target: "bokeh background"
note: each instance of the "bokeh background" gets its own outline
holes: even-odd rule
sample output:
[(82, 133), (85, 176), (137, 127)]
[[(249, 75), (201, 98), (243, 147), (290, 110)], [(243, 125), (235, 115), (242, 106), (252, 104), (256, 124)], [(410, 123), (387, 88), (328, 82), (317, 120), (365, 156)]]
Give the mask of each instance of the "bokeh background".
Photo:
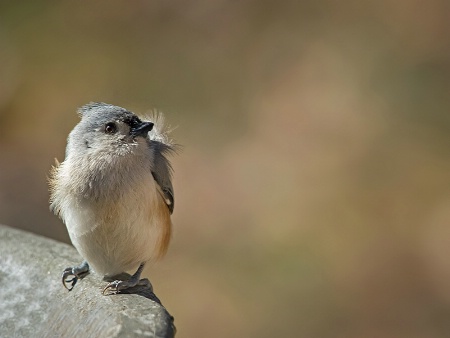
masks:
[(91, 101), (106, 101), (142, 114), (158, 108), (176, 128), (171, 136), (184, 148), (174, 160), (176, 204), (174, 216), (175, 234), (167, 257), (152, 269), (152, 280), (159, 297), (175, 317), (179, 337), (449, 337), (450, 331), (450, 4), (447, 0), (297, 1), (156, 0), (40, 1), (1, 1), (0, 6), (0, 222), (69, 243), (65, 226), (49, 212), (46, 178), (55, 157), (63, 161), (66, 136), (77, 122), (76, 107)]

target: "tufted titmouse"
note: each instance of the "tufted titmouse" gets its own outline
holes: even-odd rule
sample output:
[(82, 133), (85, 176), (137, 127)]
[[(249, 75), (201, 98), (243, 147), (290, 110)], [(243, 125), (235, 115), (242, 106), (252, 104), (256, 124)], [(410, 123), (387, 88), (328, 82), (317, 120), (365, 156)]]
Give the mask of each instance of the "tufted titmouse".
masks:
[(68, 136), (65, 161), (52, 168), (49, 180), (51, 196), (50, 201), (50, 209), (63, 220), (67, 227), (72, 243), (85, 260), (81, 265), (65, 269), (62, 276), (63, 285), (70, 291), (75, 285), (77, 280), (86, 276), (91, 268), (97, 273), (106, 277), (112, 277), (126, 271), (136, 271), (129, 280), (114, 280), (103, 289), (103, 293), (118, 293), (122, 290), (139, 285), (152, 287), (148, 279), (139, 279), (146, 262), (157, 259), (166, 253), (171, 236), (171, 217), (174, 207), (174, 195), (171, 180), (172, 168), (166, 156), (174, 152), (174, 148), (162, 128), (162, 121), (149, 122), (144, 122), (133, 113), (123, 108), (104, 103), (89, 103), (78, 110), (81, 120)]

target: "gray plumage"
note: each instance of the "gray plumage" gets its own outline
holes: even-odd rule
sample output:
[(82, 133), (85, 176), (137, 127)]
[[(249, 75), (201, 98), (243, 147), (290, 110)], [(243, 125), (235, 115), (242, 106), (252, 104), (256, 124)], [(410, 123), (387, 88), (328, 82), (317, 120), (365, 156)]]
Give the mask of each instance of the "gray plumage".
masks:
[[(66, 225), (73, 244), (92, 267), (99, 273), (109, 276), (134, 269), (139, 266), (139, 275), (145, 262), (160, 257), (166, 252), (170, 238), (171, 230), (170, 216), (174, 209), (174, 195), (172, 183), (172, 168), (167, 156), (174, 152), (174, 147), (168, 139), (162, 125), (162, 118), (156, 118), (155, 123), (142, 121), (138, 116), (124, 108), (104, 103), (89, 103), (78, 110), (81, 120), (68, 136), (65, 161), (53, 169), (50, 179), (51, 196), (50, 201), (50, 209), (62, 218)], [(76, 269), (72, 269), (72, 275), (77, 276)]]
[[(74, 129), (69, 136), (66, 152), (66, 158), (71, 151), (79, 151), (80, 155), (84, 155), (93, 146), (92, 141), (96, 139), (96, 134), (101, 127), (106, 123), (114, 120), (123, 121), (132, 125), (137, 123), (141, 120), (133, 113), (124, 108), (101, 102), (92, 102), (79, 108), (78, 112), (82, 120)], [(164, 133), (163, 125), (156, 125), (149, 134), (147, 141), (149, 148), (149, 153), (153, 158), (153, 163), (149, 169), (154, 179), (161, 189), (164, 194), (164, 199), (171, 213), (173, 213), (174, 207), (174, 194), (172, 182), (172, 175), (173, 169), (167, 157), (175, 152), (175, 148), (168, 139)], [(89, 185), (92, 189), (91, 193), (95, 196), (99, 194), (108, 192), (105, 188), (105, 176), (92, 175)], [(164, 123), (163, 118), (154, 115), (155, 119), (162, 124)], [(51, 210), (55, 213), (55, 204), (53, 200), (51, 204)], [(111, 180), (115, 181), (115, 175), (113, 175)], [(101, 184), (102, 187), (97, 186), (96, 183)], [(99, 187), (99, 191), (94, 190)]]

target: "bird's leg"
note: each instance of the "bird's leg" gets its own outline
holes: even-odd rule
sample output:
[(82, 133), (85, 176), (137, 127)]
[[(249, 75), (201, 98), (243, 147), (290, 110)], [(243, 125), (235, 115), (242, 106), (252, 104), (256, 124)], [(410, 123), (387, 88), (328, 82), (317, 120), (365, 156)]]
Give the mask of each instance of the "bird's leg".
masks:
[(140, 276), (144, 268), (145, 263), (142, 263), (137, 270), (129, 279), (124, 281), (122, 280), (115, 280), (111, 282), (103, 289), (102, 293), (103, 295), (120, 293), (121, 290), (128, 289), (137, 286), (142, 286), (146, 287), (152, 291), (153, 290), (152, 286), (150, 282), (147, 278), (141, 279), (140, 280)]
[[(70, 291), (73, 289), (78, 280), (78, 279), (82, 279), (89, 274), (89, 265), (87, 261), (83, 261), (79, 266), (73, 267), (69, 267), (64, 270), (62, 276), (62, 280), (64, 287)], [(69, 277), (73, 276), (73, 278)]]

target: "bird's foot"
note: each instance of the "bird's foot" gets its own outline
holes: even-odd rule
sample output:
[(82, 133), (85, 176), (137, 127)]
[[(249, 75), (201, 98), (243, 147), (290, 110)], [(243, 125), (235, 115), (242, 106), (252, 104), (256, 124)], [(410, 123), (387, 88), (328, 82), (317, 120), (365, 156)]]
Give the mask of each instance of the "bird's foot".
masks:
[(103, 289), (102, 294), (105, 295), (109, 295), (121, 293), (122, 290), (124, 290), (132, 288), (137, 286), (146, 288), (152, 292), (153, 290), (152, 284), (150, 282), (147, 278), (141, 279), (134, 278), (134, 276), (133, 276), (128, 280), (115, 280), (107, 284), (105, 288)]
[[(129, 279), (125, 280), (119, 280), (117, 279), (111, 282), (103, 289), (102, 294), (105, 295), (117, 294), (124, 290), (128, 290), (134, 287), (139, 286), (147, 289), (151, 292), (153, 292), (153, 288), (150, 282), (147, 278), (141, 279), (140, 280), (140, 276), (144, 268), (144, 263), (142, 263), (137, 270)], [(131, 293), (129, 292), (123, 292), (126, 293)]]
[(89, 274), (89, 266), (87, 262), (87, 261), (82, 262), (79, 266), (73, 267), (69, 267), (64, 270), (62, 276), (62, 282), (65, 288), (69, 291), (71, 291), (74, 287), (79, 279), (81, 279), (85, 277)]

